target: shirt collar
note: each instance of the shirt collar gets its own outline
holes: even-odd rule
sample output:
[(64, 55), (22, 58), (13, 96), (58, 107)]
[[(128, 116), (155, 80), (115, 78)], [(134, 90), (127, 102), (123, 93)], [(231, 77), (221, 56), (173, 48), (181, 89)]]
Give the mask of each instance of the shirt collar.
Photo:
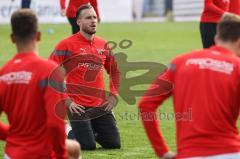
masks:
[(33, 52), (20, 52), (15, 55), (14, 58), (20, 58), (29, 57), (33, 57), (38, 56), (37, 53), (32, 51)]
[(93, 40), (91, 41), (87, 39), (79, 32), (77, 33), (76, 33), (81, 41), (84, 41), (91, 44), (94, 43), (95, 39), (95, 35), (93, 36)]
[(217, 51), (221, 53), (222, 54), (235, 54), (233, 52), (224, 47), (215, 45), (211, 47), (210, 50)]

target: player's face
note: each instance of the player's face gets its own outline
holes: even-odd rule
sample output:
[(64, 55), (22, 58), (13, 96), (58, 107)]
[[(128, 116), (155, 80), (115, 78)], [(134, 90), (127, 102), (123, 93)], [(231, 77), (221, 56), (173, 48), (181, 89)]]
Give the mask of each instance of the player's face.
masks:
[(91, 35), (96, 33), (97, 23), (97, 17), (96, 13), (92, 7), (91, 9), (87, 9), (83, 10), (81, 16), (77, 22), (80, 27), (80, 30), (86, 33)]

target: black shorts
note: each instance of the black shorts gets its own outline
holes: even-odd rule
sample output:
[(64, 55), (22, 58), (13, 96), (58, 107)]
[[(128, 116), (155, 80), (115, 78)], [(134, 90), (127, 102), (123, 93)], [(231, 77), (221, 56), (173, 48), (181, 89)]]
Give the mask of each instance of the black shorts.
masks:
[(21, 8), (30, 8), (31, 0), (22, 0), (21, 3)]
[[(73, 114), (73, 116), (69, 111), (68, 113), (68, 117), (70, 121), (74, 135), (76, 139), (80, 144), (82, 149), (85, 150), (92, 150), (96, 149), (96, 142), (98, 142), (103, 148), (110, 149), (119, 149), (121, 146), (120, 140), (120, 136), (117, 125), (116, 121), (112, 113), (112, 112), (105, 113), (105, 114), (96, 118), (89, 119), (85, 120), (81, 120), (77, 114)], [(94, 108), (89, 108), (92, 109)]]
[(217, 23), (209, 23), (201, 22), (200, 25), (200, 30), (202, 42), (203, 48), (208, 48), (215, 44), (214, 40), (216, 33), (216, 29)]

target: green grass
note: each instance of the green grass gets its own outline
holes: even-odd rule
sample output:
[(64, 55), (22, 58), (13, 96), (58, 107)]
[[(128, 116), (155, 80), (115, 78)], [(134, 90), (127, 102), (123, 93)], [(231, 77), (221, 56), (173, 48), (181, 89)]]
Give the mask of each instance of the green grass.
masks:
[[(127, 39), (131, 40), (133, 43), (132, 47), (124, 50), (119, 48), (113, 51), (116, 53), (123, 52), (128, 56), (128, 61), (143, 62), (141, 61), (156, 62), (166, 64), (171, 60), (173, 56), (196, 49), (201, 48), (200, 38), (197, 23), (130, 23), (112, 24), (101, 24), (98, 29), (98, 35), (103, 37), (108, 40), (114, 41), (118, 43), (122, 40)], [(138, 117), (138, 113), (136, 105), (129, 105), (120, 97), (119, 103), (115, 110), (116, 117), (121, 134), (122, 146), (121, 150), (107, 150), (99, 149), (95, 151), (83, 151), (83, 159), (126, 159), (124, 158), (133, 159), (154, 159), (156, 157), (147, 139), (143, 128), (141, 122)], [(42, 57), (47, 58), (58, 41), (67, 36), (70, 35), (70, 28), (68, 24), (54, 25), (45, 24), (40, 26), (40, 29), (42, 33), (42, 40), (39, 47), (39, 52)], [(0, 66), (1, 66), (16, 53), (15, 46), (11, 44), (9, 36), (11, 31), (9, 25), (0, 25)], [(174, 121), (162, 120), (161, 123), (161, 127), (166, 140), (172, 150), (176, 150), (175, 141), (175, 134), (174, 132), (175, 128)], [(160, 109), (161, 112), (172, 112), (172, 101), (168, 99)], [(0, 159), (3, 155), (4, 149), (4, 143), (0, 141)], [(47, 30), (50, 28), (54, 29), (54, 34), (49, 34)], [(134, 76), (137, 74), (133, 71), (131, 71), (130, 76)], [(1, 120), (7, 122), (4, 114)]]

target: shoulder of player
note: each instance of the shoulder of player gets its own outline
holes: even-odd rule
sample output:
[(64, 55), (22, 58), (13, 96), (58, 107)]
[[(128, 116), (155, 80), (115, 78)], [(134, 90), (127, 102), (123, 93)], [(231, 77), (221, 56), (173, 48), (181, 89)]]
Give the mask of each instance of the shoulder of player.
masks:
[(193, 58), (198, 56), (200, 54), (205, 54), (203, 52), (207, 51), (205, 50), (201, 49), (199, 50), (195, 50), (181, 54), (174, 57), (172, 61), (176, 63), (183, 62), (181, 61), (186, 61), (188, 59), (193, 57)]
[(4, 70), (6, 70), (11, 62), (15, 59), (14, 58), (13, 56), (11, 59), (7, 61), (4, 65), (0, 67), (0, 76), (3, 71), (4, 73)]
[(73, 35), (72, 35), (63, 39), (59, 42), (57, 43), (56, 48), (64, 46), (66, 46), (72, 43), (72, 41), (76, 38), (75, 34)]
[(94, 38), (95, 42), (100, 43), (106, 44), (107, 42), (108, 41), (98, 36), (95, 36)]
[(229, 55), (229, 60), (233, 61), (231, 62), (234, 63), (239, 69), (240, 71), (240, 58), (238, 56), (234, 55), (230, 56)]
[(58, 67), (57, 63), (53, 62), (55, 61), (45, 59), (41, 57), (40, 56), (36, 62), (36, 68), (37, 66), (39, 70), (46, 71), (50, 71), (57, 67)]

